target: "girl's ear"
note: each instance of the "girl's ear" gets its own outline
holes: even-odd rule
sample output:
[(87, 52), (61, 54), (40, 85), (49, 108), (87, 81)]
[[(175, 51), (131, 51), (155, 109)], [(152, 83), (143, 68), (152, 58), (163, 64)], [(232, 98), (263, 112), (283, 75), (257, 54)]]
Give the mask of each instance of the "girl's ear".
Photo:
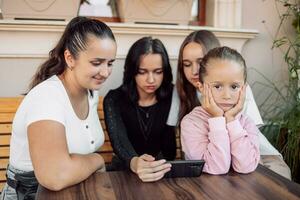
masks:
[(75, 65), (75, 60), (74, 58), (68, 49), (64, 51), (64, 56), (67, 66), (69, 69), (73, 70), (73, 69)]
[(203, 93), (204, 87), (203, 83), (199, 82), (197, 82), (197, 89), (201, 92), (199, 93)]

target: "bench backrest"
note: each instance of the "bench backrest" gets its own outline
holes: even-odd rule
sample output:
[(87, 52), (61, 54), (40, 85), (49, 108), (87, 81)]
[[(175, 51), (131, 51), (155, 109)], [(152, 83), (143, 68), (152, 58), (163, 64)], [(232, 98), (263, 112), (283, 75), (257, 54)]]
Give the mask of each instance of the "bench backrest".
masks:
[[(5, 175), (8, 162), (9, 158), (9, 153), (10, 141), (12, 126), (12, 122), (15, 114), (19, 105), (23, 99), (23, 97), (16, 97), (8, 98), (0, 98), (0, 193), (2, 190), (3, 186), (6, 181), (6, 177)], [(104, 145), (97, 151), (103, 156), (106, 163), (110, 163), (113, 155), (113, 152), (106, 129), (104, 120), (103, 103), (103, 97), (99, 97), (98, 113), (101, 124), (104, 131), (105, 136), (105, 140)], [(177, 159), (181, 158), (180, 149), (180, 143), (179, 134), (177, 134)]]

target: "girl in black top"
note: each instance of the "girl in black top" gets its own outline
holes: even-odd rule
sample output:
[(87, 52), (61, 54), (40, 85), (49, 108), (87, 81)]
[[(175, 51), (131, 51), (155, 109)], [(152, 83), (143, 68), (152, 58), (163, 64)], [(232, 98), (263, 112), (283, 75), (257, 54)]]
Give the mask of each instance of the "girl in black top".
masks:
[(149, 37), (144, 37), (134, 43), (129, 51), (125, 61), (123, 83), (119, 88), (109, 91), (104, 100), (104, 104), (105, 122), (115, 155), (113, 159), (111, 167), (113, 170), (130, 169), (139, 176), (141, 180), (147, 182), (161, 179), (168, 170), (169, 172), (171, 165), (165, 161), (175, 159), (176, 153), (176, 144), (175, 131), (174, 127), (168, 126), (166, 123), (171, 104), (173, 84), (172, 83), (172, 73), (167, 52), (164, 46), (160, 40)]

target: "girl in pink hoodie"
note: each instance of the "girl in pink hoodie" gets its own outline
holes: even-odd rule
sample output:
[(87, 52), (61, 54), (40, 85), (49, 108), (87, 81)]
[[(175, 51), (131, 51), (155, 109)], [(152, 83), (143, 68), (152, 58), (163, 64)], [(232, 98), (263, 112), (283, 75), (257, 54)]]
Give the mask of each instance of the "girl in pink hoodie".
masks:
[(241, 113), (245, 99), (246, 79), (247, 75), (245, 62), (242, 56), (236, 51), (227, 47), (219, 47), (211, 50), (206, 54), (200, 64), (198, 88), (202, 94), (201, 105), (195, 108), (187, 115), (183, 119), (181, 123), (181, 138), (182, 148), (185, 154), (185, 158), (189, 160), (204, 159), (205, 161), (204, 171), (211, 174), (224, 174), (228, 172), (231, 166), (236, 171), (240, 173), (248, 173), (255, 170), (259, 162), (260, 156), (258, 135), (259, 131), (254, 122), (248, 117)]

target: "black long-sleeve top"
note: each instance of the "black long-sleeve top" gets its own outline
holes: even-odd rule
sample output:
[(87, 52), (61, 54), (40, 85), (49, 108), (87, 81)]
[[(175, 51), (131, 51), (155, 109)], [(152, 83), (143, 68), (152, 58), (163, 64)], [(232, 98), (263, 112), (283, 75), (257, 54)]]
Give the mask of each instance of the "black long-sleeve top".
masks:
[(104, 99), (104, 107), (105, 121), (110, 140), (115, 154), (122, 161), (124, 166), (130, 169), (130, 161), (135, 156), (139, 156), (146, 153), (156, 157), (162, 157), (168, 160), (174, 160), (176, 156), (176, 143), (175, 128), (166, 124), (171, 104), (171, 97), (164, 100), (159, 101), (155, 104), (151, 106), (152, 112), (150, 112), (153, 121), (151, 126), (147, 135), (142, 131), (140, 123), (141, 117), (141, 112), (138, 107), (137, 103), (133, 103), (122, 90), (121, 87), (114, 90), (110, 90)]

